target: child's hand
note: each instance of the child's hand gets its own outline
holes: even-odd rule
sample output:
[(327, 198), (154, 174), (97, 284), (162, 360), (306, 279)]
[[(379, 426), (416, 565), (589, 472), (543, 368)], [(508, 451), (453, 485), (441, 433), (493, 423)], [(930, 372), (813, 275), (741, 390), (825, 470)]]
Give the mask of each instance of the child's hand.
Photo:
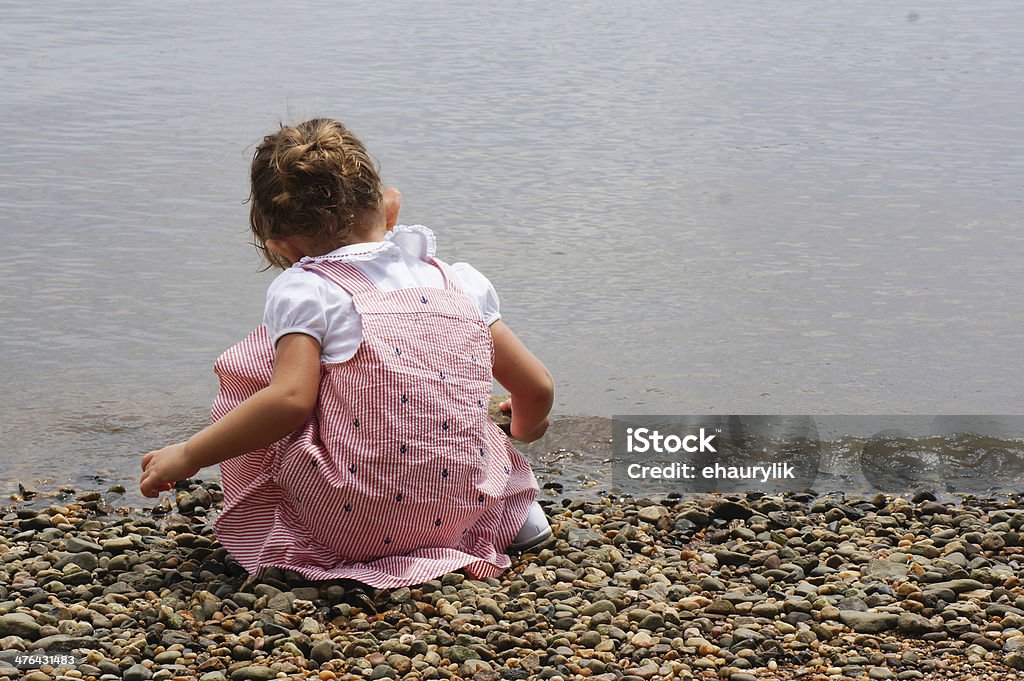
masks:
[(146, 454), (142, 460), (142, 466), (143, 472), (140, 483), (140, 490), (144, 496), (152, 498), (158, 496), (160, 492), (169, 490), (175, 482), (192, 477), (198, 473), (199, 468), (190, 463), (185, 452), (185, 443), (181, 442)]

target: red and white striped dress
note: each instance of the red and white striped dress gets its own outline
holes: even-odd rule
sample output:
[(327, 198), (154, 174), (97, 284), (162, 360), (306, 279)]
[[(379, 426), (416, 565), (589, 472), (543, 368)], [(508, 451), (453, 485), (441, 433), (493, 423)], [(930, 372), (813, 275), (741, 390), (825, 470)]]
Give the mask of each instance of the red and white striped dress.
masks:
[[(504, 551), (524, 522), (539, 489), (529, 464), (487, 415), (492, 382), (493, 347), (488, 329), (446, 263), (433, 259), (445, 279), (445, 289), (423, 287), (381, 292), (358, 268), (344, 261), (305, 261), (301, 267), (319, 272), (351, 294), (362, 323), (363, 339), (356, 354), (348, 361), (323, 364), (318, 405), (306, 425), (270, 447), (221, 463), (225, 506), (213, 525), (220, 543), (254, 576), (271, 566), (297, 571), (312, 580), (353, 579), (382, 589), (417, 584), (461, 568), (478, 577), (498, 576), (511, 564)], [(263, 325), (220, 357), (214, 366), (222, 385), (212, 411), (215, 421), (271, 381), (274, 351)]]

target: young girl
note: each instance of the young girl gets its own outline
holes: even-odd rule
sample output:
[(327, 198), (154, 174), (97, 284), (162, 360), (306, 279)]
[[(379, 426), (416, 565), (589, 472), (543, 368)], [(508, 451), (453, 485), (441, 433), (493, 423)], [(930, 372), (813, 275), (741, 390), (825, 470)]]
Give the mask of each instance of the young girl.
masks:
[(550, 374), (499, 318), (498, 299), (487, 278), (465, 263), (449, 265), (435, 258), (434, 234), (423, 226), (396, 227), (401, 194), (384, 188), (364, 145), (338, 121), (317, 118), (265, 137), (253, 158), (250, 224), (258, 246), (271, 264), (285, 269), (268, 288), (264, 324), (216, 360), (221, 389), (213, 407), (213, 424), (185, 441), (144, 455), (141, 492), (151, 498), (209, 465), (220, 463), (225, 500), (213, 529), (224, 547), (254, 576), (271, 566), (294, 570), (313, 580), (349, 578), (382, 588), (416, 584), (461, 568), (478, 577), (496, 576), (511, 564), (504, 550), (532, 546), (551, 534), (536, 499), (537, 484), (528, 463), (487, 415), (493, 376), (511, 393), (511, 436), (529, 442), (544, 434), (554, 393)]

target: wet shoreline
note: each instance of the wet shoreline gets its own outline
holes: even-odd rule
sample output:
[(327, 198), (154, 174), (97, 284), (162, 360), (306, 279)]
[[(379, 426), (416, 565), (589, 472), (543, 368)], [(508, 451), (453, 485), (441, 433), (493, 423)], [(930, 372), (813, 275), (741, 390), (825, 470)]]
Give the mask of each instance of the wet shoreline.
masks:
[(1024, 667), (1024, 512), (1019, 494), (983, 500), (967, 495), (942, 503), (926, 492), (907, 498), (877, 494), (862, 498), (812, 494), (705, 496), (683, 500), (547, 497), (542, 500), (556, 533), (553, 542), (513, 559), (513, 567), (499, 579), (477, 581), (457, 573), (412, 588), (378, 591), (350, 583), (311, 584), (278, 570), (253, 583), (213, 537), (209, 519), (222, 499), (216, 483), (179, 483), (174, 502), (146, 510), (112, 505), (118, 494), (68, 489), (55, 496), (31, 493), (4, 504), (0, 518), (0, 661), (43, 647), (47, 653), (78, 656), (70, 669), (0, 667), (0, 678), (124, 680), (317, 678), (326, 679), (598, 679), (602, 681), (660, 679), (1014, 679)]
[[(823, 434), (816, 452), (817, 472), (797, 485), (725, 484), (709, 490), (691, 482), (673, 487), (649, 481), (625, 481), (613, 461), (613, 420), (602, 416), (556, 416), (546, 436), (535, 443), (514, 443), (529, 460), (540, 483), (552, 494), (592, 500), (620, 494), (664, 496), (673, 492), (683, 498), (699, 498), (704, 492), (741, 493), (748, 491), (802, 491), (867, 496), (879, 491), (893, 495), (908, 490), (931, 490), (941, 501), (953, 500), (958, 492), (986, 496), (1024, 493), (1024, 439), (1018, 437), (1024, 430), (1015, 427), (994, 437), (951, 434), (906, 440), (922, 450), (917, 452), (891, 447), (888, 440), (874, 440), (841, 428)], [(39, 460), (39, 464), (15, 463), (0, 474), (0, 498), (18, 493), (18, 484), (54, 494), (62, 487), (104, 490), (125, 488), (111, 497), (112, 503), (141, 509), (152, 504), (138, 492), (138, 467), (143, 451), (134, 456), (109, 459), (104, 466), (88, 465), (87, 472), (64, 469), (56, 476), (48, 461)], [(847, 426), (856, 426), (858, 420), (888, 418), (910, 425), (931, 417), (896, 417), (812, 417), (823, 423), (847, 418)], [(773, 459), (753, 446), (745, 464), (766, 465)], [(496, 412), (501, 396), (495, 396), (490, 406), (493, 419), (507, 427), (508, 418)], [(202, 470), (199, 478), (219, 483), (217, 467)], [(737, 465), (745, 463), (731, 453), (721, 458), (722, 464)], [(33, 465), (47, 465), (46, 472), (33, 470)], [(985, 419), (991, 417), (958, 417), (963, 419)], [(1000, 417), (1023, 421), (1024, 417)], [(791, 455), (788, 461), (802, 463)]]

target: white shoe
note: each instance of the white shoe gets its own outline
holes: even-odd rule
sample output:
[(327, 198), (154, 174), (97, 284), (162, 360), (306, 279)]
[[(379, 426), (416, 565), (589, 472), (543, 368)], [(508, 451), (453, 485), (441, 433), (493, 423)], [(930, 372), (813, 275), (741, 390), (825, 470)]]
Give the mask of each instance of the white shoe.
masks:
[(542, 543), (552, 536), (552, 530), (541, 507), (538, 502), (534, 501), (525, 522), (511, 544), (507, 547), (507, 551), (521, 552), (538, 545)]

